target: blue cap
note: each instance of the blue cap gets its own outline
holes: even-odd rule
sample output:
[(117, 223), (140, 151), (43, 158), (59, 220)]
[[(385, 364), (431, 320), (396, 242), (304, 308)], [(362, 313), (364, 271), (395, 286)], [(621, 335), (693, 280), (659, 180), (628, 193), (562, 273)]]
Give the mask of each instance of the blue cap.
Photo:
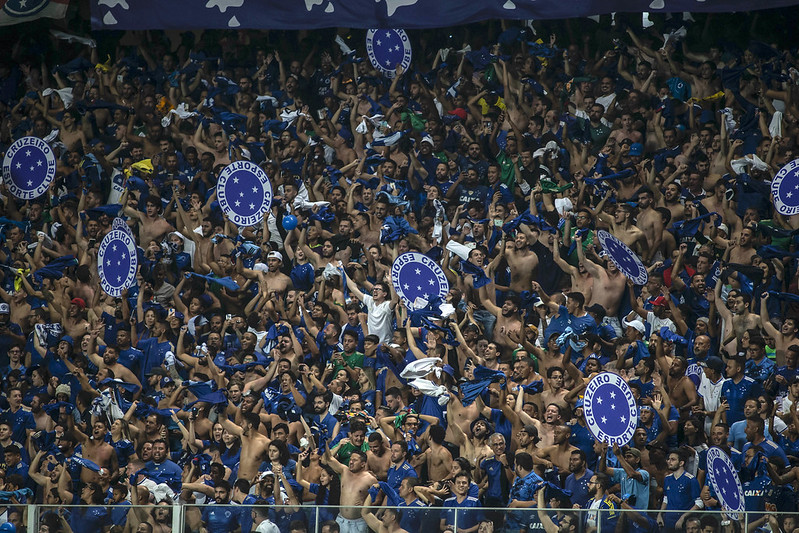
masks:
[(67, 335), (64, 335), (61, 339), (60, 341), (63, 341), (68, 343), (69, 345), (74, 347), (74, 340), (71, 336)]
[(173, 384), (175, 383), (173, 379), (168, 376), (164, 376), (160, 381), (160, 385), (162, 388), (168, 385)]
[(641, 156), (643, 153), (643, 145), (640, 143), (632, 143), (629, 150), (629, 155), (632, 156)]

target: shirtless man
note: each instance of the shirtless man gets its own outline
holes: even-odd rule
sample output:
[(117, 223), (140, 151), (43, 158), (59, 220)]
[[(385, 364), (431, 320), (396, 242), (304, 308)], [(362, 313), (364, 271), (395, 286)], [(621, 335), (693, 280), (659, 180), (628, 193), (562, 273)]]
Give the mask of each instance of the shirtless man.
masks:
[(214, 134), (213, 141), (214, 147), (212, 148), (203, 142), (202, 139), (203, 129), (201, 123), (195, 132), (193, 139), (193, 143), (199, 153), (207, 152), (213, 154), (215, 158), (214, 165), (221, 165), (226, 166), (231, 163), (224, 133), (220, 130)]
[(446, 434), (446, 430), (440, 425), (434, 425), (429, 428), (429, 446), (425, 452), (425, 457), (427, 465), (428, 479), (437, 480), (445, 479), (449, 474), (453, 458), (449, 450), (443, 445)]
[[(242, 413), (242, 426), (238, 426), (223, 416), (218, 419), (223, 428), (233, 435), (239, 436), (241, 440), (241, 453), (238, 472), (238, 478), (253, 482), (258, 474), (260, 465), (266, 458), (270, 439), (259, 433), (258, 428), (261, 422), (259, 416), (254, 413)], [(344, 497), (342, 493), (342, 502)]]
[(757, 253), (753, 243), (754, 235), (754, 231), (750, 227), (746, 227), (741, 231), (739, 241), (730, 249), (729, 256), (729, 262), (734, 264), (751, 265), (753, 256)]
[(572, 452), (577, 450), (578, 448), (569, 444), (569, 439), (571, 432), (569, 426), (562, 424), (554, 427), (553, 445), (541, 448), (537, 452), (538, 456), (541, 460), (550, 461), (549, 468), (554, 465), (562, 472), (567, 472), (569, 468), (570, 457)]
[(529, 289), (534, 273), (537, 269), (539, 260), (537, 254), (530, 249), (530, 243), (526, 234), (519, 230), (514, 239), (514, 246), (507, 246), (503, 248), (505, 257), (511, 272), (511, 280), (510, 289), (518, 294)]
[(66, 310), (65, 316), (62, 321), (66, 334), (74, 339), (78, 339), (89, 330), (90, 325), (87, 319), (85, 310), (86, 306), (84, 300), (77, 298), (73, 298)]
[[(82, 457), (90, 460), (110, 472), (114, 473), (118, 471), (118, 463), (116, 449), (105, 441), (105, 437), (108, 430), (105, 422), (98, 420), (92, 424), (91, 438), (74, 428), (72, 428), (78, 439), (82, 445)], [(85, 467), (81, 469), (81, 480), (85, 483), (100, 481), (98, 473)], [(72, 416), (66, 418), (71, 426)]]
[(151, 195), (145, 202), (145, 211), (142, 212), (127, 205), (127, 199), (128, 189), (123, 193), (120, 203), (125, 206), (124, 209), (125, 214), (130, 218), (139, 222), (139, 237), (138, 242), (144, 247), (152, 241), (160, 243), (164, 235), (174, 230), (174, 228), (159, 212), (162, 208), (160, 199)]
[(577, 248), (579, 260), (593, 280), (590, 305), (599, 304), (606, 310), (606, 317), (604, 322), (611, 325), (619, 336), (622, 332), (621, 325), (618, 318), (619, 308), (626, 286), (627, 278), (618, 269), (613, 261), (607, 260), (607, 269), (584, 257), (583, 247), (578, 244)]
[[(760, 323), (760, 316), (749, 312), (749, 306), (751, 299), (750, 295), (738, 294), (735, 298), (733, 305), (732, 313), (723, 305), (717, 306), (719, 313), (727, 323), (731, 322), (732, 326), (732, 330), (722, 342), (721, 346), (725, 346), (735, 338), (740, 349), (743, 334), (749, 329), (755, 329), (759, 327)], [(721, 301), (719, 294), (719, 285), (718, 283), (715, 297), (717, 301)]]
[(544, 419), (539, 430), (539, 435), (540, 439), (537, 445), (539, 450), (555, 445), (555, 430), (564, 423), (561, 412), (561, 409), (557, 403), (551, 403), (546, 406), (544, 413)]
[(557, 244), (552, 248), (554, 261), (559, 268), (570, 276), (571, 280), (571, 292), (581, 292), (585, 297), (587, 302), (592, 301), (594, 280), (581, 261), (576, 268), (561, 258), (560, 253), (560, 248)]
[(391, 455), (389, 449), (386, 445), (386, 440), (381, 432), (376, 431), (369, 435), (368, 442), (369, 449), (367, 452), (367, 465), (369, 470), (380, 480), (386, 480), (389, 469), (391, 465)]
[(623, 112), (620, 119), (621, 127), (611, 132), (610, 138), (614, 138), (618, 145), (625, 139), (629, 139), (634, 143), (642, 143), (642, 134), (633, 128), (634, 121), (632, 115), (628, 112)]
[[(281, 253), (276, 251), (272, 251), (268, 253), (266, 261), (268, 269), (267, 272), (249, 271), (256, 273), (259, 280), (263, 281), (267, 287), (267, 293), (278, 293), (283, 294), (293, 286), (290, 278), (281, 272), (283, 257)], [(245, 268), (245, 276), (250, 277), (247, 272)]]
[(799, 340), (796, 335), (799, 330), (796, 317), (785, 317), (783, 323), (779, 330), (771, 323), (767, 304), (770, 296), (767, 291), (761, 295), (761, 305), (760, 322), (762, 327), (768, 336), (774, 339), (776, 351), (776, 362), (779, 367), (785, 365), (786, 353), (789, 347), (799, 345)]
[(563, 387), (564, 383), (564, 371), (562, 367), (558, 366), (549, 366), (546, 371), (545, 387), (541, 394), (541, 400), (543, 404), (547, 405), (551, 403), (556, 403), (565, 408), (568, 404), (564, 397), (568, 391)]
[(521, 300), (518, 295), (512, 294), (506, 298), (501, 308), (496, 306), (491, 300), (487, 293), (487, 288), (493, 286), (489, 285), (480, 289), (482, 303), (486, 310), (487, 310), (496, 317), (496, 323), (493, 330), (493, 341), (504, 348), (507, 354), (515, 348), (517, 344), (511, 340), (508, 334), (515, 334), (521, 331), (522, 323), (519, 311), (521, 304)]
[(689, 415), (693, 406), (698, 405), (699, 399), (696, 387), (686, 373), (688, 365), (686, 359), (681, 356), (674, 357), (670, 363), (664, 353), (663, 339), (658, 336), (656, 344), (656, 359), (662, 374), (667, 378), (665, 384), (670, 398), (675, 408), (685, 415)]
[(636, 223), (638, 227), (644, 234), (647, 241), (647, 252), (643, 258), (645, 262), (652, 260), (659, 249), (662, 241), (662, 234), (664, 230), (662, 216), (654, 208), (654, 197), (652, 191), (647, 187), (643, 187), (639, 190), (637, 199), (639, 211)]
[(482, 419), (478, 419), (472, 422), (470, 429), (471, 438), (462, 430), (458, 424), (453, 421), (448, 410), (447, 415), (449, 423), (447, 433), (449, 434), (451, 429), (454, 437), (447, 441), (460, 446), (460, 456), (466, 458), (474, 467), (478, 466), (477, 461), (479, 457), (490, 455), (491, 451), (488, 445), (488, 439), (491, 433), (488, 423)]
[(668, 228), (671, 228), (675, 222), (680, 221), (685, 219), (685, 208), (680, 200), (681, 191), (679, 185), (670, 182), (666, 187), (661, 200), (661, 207), (667, 208), (671, 214), (671, 219)]
[[(472, 424), (480, 416), (480, 409), (476, 401), (468, 406), (463, 406), (460, 400), (455, 395), (451, 395), (447, 409), (447, 415), (448, 423), (446, 441), (451, 442), (460, 435), (464, 435), (468, 431)], [(457, 425), (457, 431), (454, 425)], [(387, 396), (387, 404), (388, 402), (388, 394)]]
[(343, 531), (366, 533), (367, 529), (366, 523), (362, 517), (359, 507), (363, 506), (371, 486), (377, 483), (377, 479), (367, 470), (367, 454), (358, 449), (354, 450), (351, 455), (349, 465), (345, 466), (333, 457), (328, 448), (323, 457), (323, 463), (327, 464), (337, 473), (341, 476), (341, 486), (347, 490), (341, 490), (341, 497), (339, 514), (336, 520)]
[(136, 375), (128, 368), (118, 362), (119, 356), (119, 351), (117, 346), (107, 346), (101, 357), (95, 349), (95, 345), (97, 338), (97, 330), (91, 332), (90, 340), (89, 360), (100, 369), (105, 368), (109, 369), (113, 372), (114, 376), (126, 382), (135, 384), (141, 387), (141, 383)]
[[(718, 213), (721, 217), (722, 222), (726, 224), (733, 233), (740, 222), (740, 219), (730, 207), (729, 202), (726, 197), (727, 185), (723, 180), (719, 179), (709, 190), (713, 193), (701, 200), (702, 205), (711, 213)], [(715, 216), (710, 220), (715, 223)]]
[[(643, 257), (647, 256), (649, 252), (648, 247), (648, 241), (643, 231), (633, 224), (633, 208), (624, 203), (618, 204), (613, 218), (610, 222), (611, 229), (611, 233), (618, 238), (633, 250)], [(606, 215), (601, 214), (600, 218), (607, 219)]]

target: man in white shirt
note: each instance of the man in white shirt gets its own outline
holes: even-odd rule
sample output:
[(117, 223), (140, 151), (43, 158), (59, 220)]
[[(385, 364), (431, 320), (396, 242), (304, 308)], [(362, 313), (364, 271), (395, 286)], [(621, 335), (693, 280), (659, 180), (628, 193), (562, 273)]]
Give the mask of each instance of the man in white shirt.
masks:
[(700, 383), (697, 390), (700, 397), (700, 405), (694, 407), (694, 411), (705, 415), (704, 430), (708, 436), (710, 433), (715, 412), (719, 407), (722, 386), (726, 380), (723, 376), (724, 363), (719, 357), (713, 356), (709, 356), (698, 364), (704, 369), (700, 376)]
[(367, 322), (369, 333), (376, 335), (380, 338), (380, 342), (385, 343), (391, 342), (393, 333), (392, 322), (393, 312), (398, 301), (398, 297), (393, 289), (387, 283), (380, 281), (374, 284), (372, 290), (372, 295), (364, 294), (349, 276), (347, 279), (347, 285), (352, 294), (360, 300), (366, 305), (368, 311)]

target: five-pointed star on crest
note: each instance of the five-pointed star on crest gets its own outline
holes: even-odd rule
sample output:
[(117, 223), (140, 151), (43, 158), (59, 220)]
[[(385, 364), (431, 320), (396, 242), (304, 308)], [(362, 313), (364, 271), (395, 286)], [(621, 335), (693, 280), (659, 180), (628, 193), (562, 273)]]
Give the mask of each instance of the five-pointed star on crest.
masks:
[(601, 420), (603, 424), (607, 423), (607, 419), (604, 415), (603, 417), (602, 415)]
[(235, 184), (239, 183), (239, 180), (236, 176), (235, 178), (234, 176), (233, 181)]

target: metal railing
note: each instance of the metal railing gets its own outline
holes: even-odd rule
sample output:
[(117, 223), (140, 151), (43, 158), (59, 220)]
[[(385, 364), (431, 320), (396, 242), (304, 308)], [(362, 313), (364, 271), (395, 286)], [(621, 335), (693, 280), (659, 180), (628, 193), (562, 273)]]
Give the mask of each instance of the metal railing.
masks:
[[(556, 526), (565, 521), (577, 520), (577, 531), (585, 533), (624, 533), (636, 529), (651, 532), (662, 531), (666, 533), (685, 531), (692, 519), (699, 519), (702, 523), (696, 531), (718, 533), (746, 533), (770, 522), (781, 527), (786, 516), (799, 521), (799, 514), (763, 511), (748, 511), (732, 515), (718, 510), (674, 511), (642, 510), (618, 508), (586, 509), (545, 509), (543, 518), (535, 507), (525, 508), (444, 507), (398, 507), (400, 524), (411, 533), (468, 530), (478, 525), (478, 533), (500, 532), (545, 531), (548, 519)], [(386, 507), (348, 507), (318, 506), (307, 502), (301, 506), (281, 505), (228, 505), (166, 504), (139, 506), (121, 504), (86, 506), (60, 506), (33, 504), (16, 506), (21, 512), (16, 526), (25, 525), (28, 532), (38, 532), (41, 525), (48, 525), (50, 532), (99, 533), (107, 526), (131, 526), (130, 531), (136, 531), (139, 523), (148, 522), (169, 526), (174, 533), (196, 532), (214, 520), (218, 531), (249, 533), (265, 518), (273, 522), (281, 532), (289, 533), (291, 522), (298, 521), (305, 523), (308, 532), (320, 532), (325, 521), (340, 517), (361, 521), (362, 514), (371, 513), (380, 518)], [(9, 513), (11, 520), (18, 518)]]

